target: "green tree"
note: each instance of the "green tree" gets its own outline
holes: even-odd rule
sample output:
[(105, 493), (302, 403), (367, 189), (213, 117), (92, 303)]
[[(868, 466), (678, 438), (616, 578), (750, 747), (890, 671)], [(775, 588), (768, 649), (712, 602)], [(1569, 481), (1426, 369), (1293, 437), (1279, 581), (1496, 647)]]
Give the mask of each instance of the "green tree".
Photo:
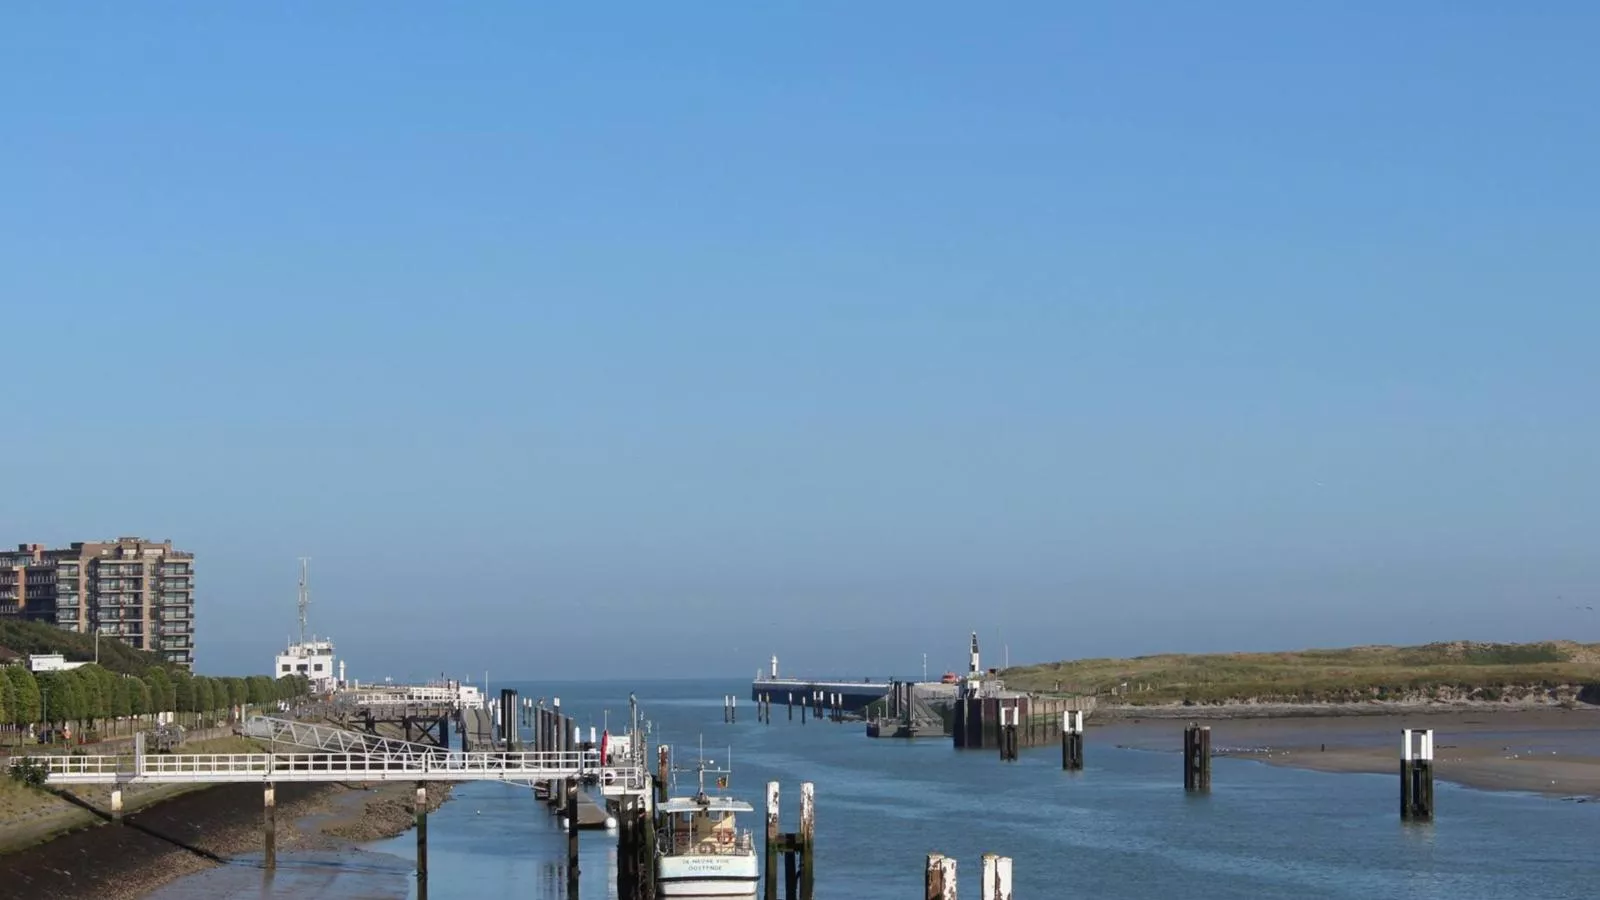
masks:
[(39, 687), (42, 697), (42, 717), (46, 724), (57, 723), (67, 723), (81, 718), (82, 703), (76, 687), (76, 679), (66, 672), (51, 672), (42, 674), (38, 678)]
[(271, 704), (276, 698), (272, 680), (268, 675), (254, 675), (247, 678), (249, 691), (248, 702), (253, 705), (264, 705)]
[(130, 714), (136, 716), (150, 715), (155, 712), (150, 688), (147, 682), (138, 678), (129, 678), (128, 682), (129, 688), (129, 704)]
[(116, 715), (114, 711), (117, 681), (123, 680), (118, 676), (107, 669), (99, 666), (92, 666), (93, 677), (98, 686), (99, 704), (97, 708), (97, 718), (104, 720), (110, 720)]
[(171, 679), (175, 693), (174, 711), (180, 713), (196, 713), (193, 678), (186, 672), (179, 670), (173, 674)]
[(13, 723), (13, 712), (17, 701), (15, 688), (9, 678), (0, 674), (0, 725), (9, 725)]
[(11, 684), (16, 696), (15, 706), (11, 707), (12, 723), (21, 728), (41, 720), (41, 695), (38, 682), (34, 674), (22, 665), (3, 666), (3, 675)]
[(175, 689), (170, 678), (164, 669), (157, 668), (149, 669), (144, 678), (150, 693), (150, 706), (147, 712), (156, 713), (175, 711)]
[(133, 714), (132, 705), (132, 683), (136, 680), (126, 677), (113, 677), (112, 682), (110, 715), (117, 719), (126, 718)]
[(197, 675), (193, 680), (197, 706), (202, 712), (211, 713), (216, 709), (216, 692), (214, 679)]
[(227, 698), (226, 705), (230, 707), (241, 706), (248, 702), (248, 688), (244, 679), (240, 677), (230, 677), (223, 679), (227, 687)]

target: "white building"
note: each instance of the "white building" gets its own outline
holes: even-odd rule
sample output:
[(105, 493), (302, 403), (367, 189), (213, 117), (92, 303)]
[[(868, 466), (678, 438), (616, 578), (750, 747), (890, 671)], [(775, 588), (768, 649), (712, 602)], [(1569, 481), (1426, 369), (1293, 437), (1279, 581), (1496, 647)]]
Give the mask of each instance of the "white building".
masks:
[(331, 641), (314, 639), (302, 643), (289, 645), (285, 652), (277, 656), (272, 670), (275, 678), (293, 674), (304, 676), (308, 679), (312, 693), (328, 693), (339, 687), (339, 671), (334, 654), (334, 646)]
[(62, 654), (40, 654), (28, 656), (30, 671), (37, 672), (54, 672), (71, 670), (89, 664), (85, 662), (67, 662)]

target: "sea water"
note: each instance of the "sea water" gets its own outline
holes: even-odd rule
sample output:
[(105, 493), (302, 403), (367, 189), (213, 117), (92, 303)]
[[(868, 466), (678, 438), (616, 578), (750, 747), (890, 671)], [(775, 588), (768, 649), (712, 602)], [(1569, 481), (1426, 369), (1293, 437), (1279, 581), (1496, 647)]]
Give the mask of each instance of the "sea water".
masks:
[[(758, 808), (742, 825), (761, 835), (764, 783), (781, 782), (785, 831), (797, 827), (799, 784), (811, 780), (816, 788), (816, 879), (818, 900), (880, 900), (921, 897), (925, 856), (931, 851), (957, 857), (963, 896), (974, 896), (984, 852), (1013, 857), (1015, 897), (1112, 899), (1172, 896), (1191, 891), (1210, 900), (1271, 897), (1336, 898), (1433, 897), (1451, 900), (1590, 898), (1600, 894), (1600, 868), (1592, 853), (1600, 806), (1438, 784), (1434, 824), (1405, 826), (1398, 819), (1397, 776), (1317, 773), (1222, 757), (1213, 762), (1213, 791), (1203, 796), (1183, 792), (1179, 754), (1097, 745), (1095, 728), (1088, 730), (1084, 772), (1061, 772), (1059, 746), (1024, 750), (1018, 763), (1002, 763), (993, 751), (954, 751), (948, 739), (868, 740), (861, 723), (790, 722), (783, 704), (774, 703), (772, 724), (759, 724), (747, 682), (677, 682), (507, 683), (525, 698), (554, 698), (585, 727), (624, 729), (632, 689), (657, 741), (673, 745), (675, 763), (688, 765), (700, 757), (733, 767), (729, 791)], [(429, 822), (429, 898), (565, 898), (566, 835), (525, 786), (463, 784)], [(415, 852), (413, 834), (373, 844), (358, 862), (329, 861), (326, 866), (360, 865), (363, 878), (313, 877), (314, 860), (280, 872), (273, 887), (232, 894), (217, 879), (206, 896), (281, 896), (307, 900), (372, 896), (354, 885), (404, 885)], [(586, 830), (580, 842), (581, 898), (615, 898), (615, 836)], [(738, 723), (723, 724), (722, 696), (739, 695)], [(693, 791), (693, 775), (683, 775), (679, 790)]]

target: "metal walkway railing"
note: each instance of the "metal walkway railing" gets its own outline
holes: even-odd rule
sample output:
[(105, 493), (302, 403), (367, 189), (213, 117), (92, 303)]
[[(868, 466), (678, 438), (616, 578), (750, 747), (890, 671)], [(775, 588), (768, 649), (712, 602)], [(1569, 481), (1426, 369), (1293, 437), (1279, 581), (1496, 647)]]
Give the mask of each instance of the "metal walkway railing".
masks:
[(288, 744), (313, 750), (343, 753), (356, 753), (381, 756), (387, 759), (414, 760), (445, 755), (450, 752), (445, 748), (360, 733), (330, 726), (263, 716), (253, 716), (244, 721), (243, 732), (246, 736), (262, 741)]
[(355, 753), (303, 753), (104, 755), (64, 756), (58, 755), (12, 758), (12, 763), (43, 767), (52, 784), (82, 784), (382, 781), (494, 781), (528, 783), (566, 779), (595, 782), (607, 796), (645, 789), (647, 776), (643, 768), (630, 766), (598, 766), (594, 753), (442, 753), (419, 756), (390, 756)]

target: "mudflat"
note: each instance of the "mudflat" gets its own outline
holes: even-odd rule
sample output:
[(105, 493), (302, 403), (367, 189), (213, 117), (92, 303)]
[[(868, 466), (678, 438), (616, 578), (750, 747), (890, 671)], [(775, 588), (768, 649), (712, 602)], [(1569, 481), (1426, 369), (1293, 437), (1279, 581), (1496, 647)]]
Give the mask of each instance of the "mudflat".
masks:
[(1326, 708), (1310, 715), (1287, 710), (1278, 715), (1241, 717), (1234, 710), (1213, 716), (1206, 707), (1193, 707), (1180, 716), (1164, 710), (1154, 718), (1126, 708), (1101, 721), (1089, 736), (1090, 743), (1105, 742), (1138, 749), (1180, 752), (1185, 724), (1211, 725), (1213, 754), (1330, 772), (1397, 773), (1403, 728), (1434, 730), (1436, 775), (1440, 779), (1480, 789), (1524, 791), (1560, 797), (1600, 798), (1600, 710), (1592, 708), (1527, 707), (1503, 709), (1487, 706), (1437, 709), (1426, 706), (1342, 716)]
[[(106, 824), (79, 830), (0, 857), (0, 900), (83, 900), (128, 900), (143, 896), (169, 881), (219, 865), (213, 860), (177, 845), (177, 841), (229, 861), (261, 853), (262, 791), (260, 784), (229, 784), (191, 791), (126, 816), (124, 825)], [(367, 787), (290, 782), (277, 785), (277, 826), (279, 851), (347, 849), (358, 843), (402, 833), (412, 824), (412, 783), (393, 783)], [(431, 785), (428, 793), (430, 809), (447, 799), (445, 786)], [(259, 860), (241, 864), (259, 868)]]

